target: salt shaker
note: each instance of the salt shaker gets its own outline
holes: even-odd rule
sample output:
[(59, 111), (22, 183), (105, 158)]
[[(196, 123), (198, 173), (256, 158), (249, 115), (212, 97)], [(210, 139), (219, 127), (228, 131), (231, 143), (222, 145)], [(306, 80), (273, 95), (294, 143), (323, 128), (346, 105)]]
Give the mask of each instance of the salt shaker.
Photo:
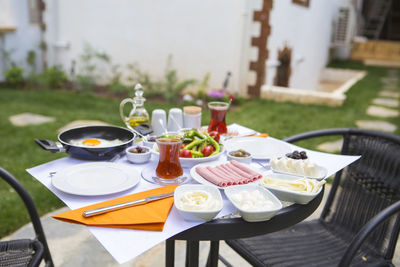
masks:
[(201, 111), (201, 107), (195, 106), (185, 106), (183, 109), (183, 124), (184, 128), (194, 128), (199, 129), (201, 126), (201, 115), (202, 117)]
[(152, 113), (152, 118), (151, 123), (153, 130), (153, 134), (156, 135), (160, 135), (166, 132), (167, 130), (166, 116), (166, 112), (164, 110), (160, 109), (154, 109)]
[(174, 132), (179, 131), (182, 127), (183, 129), (183, 119), (182, 110), (178, 108), (172, 108), (169, 110), (168, 119), (168, 131)]

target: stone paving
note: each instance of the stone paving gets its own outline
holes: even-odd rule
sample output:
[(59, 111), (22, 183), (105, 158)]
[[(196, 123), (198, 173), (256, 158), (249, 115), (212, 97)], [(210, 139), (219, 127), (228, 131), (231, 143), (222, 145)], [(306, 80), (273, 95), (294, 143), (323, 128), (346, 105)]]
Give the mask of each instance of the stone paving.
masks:
[(392, 133), (396, 131), (397, 127), (397, 126), (391, 123), (384, 121), (373, 121), (359, 120), (355, 122), (357, 127), (362, 129), (366, 129), (380, 131), (388, 132)]
[[(399, 78), (400, 74), (397, 69), (389, 69), (386, 77), (381, 78), (381, 81), (384, 85), (383, 90), (378, 93), (379, 97), (372, 100), (372, 105), (367, 108), (366, 113), (373, 117), (382, 119), (400, 117), (399, 106), (400, 90), (399, 86), (400, 82)], [(397, 126), (387, 121), (379, 120), (357, 120), (355, 123), (358, 128), (365, 129), (389, 132), (392, 133), (397, 130)], [(335, 141), (327, 142), (320, 144), (317, 148), (320, 150), (332, 153), (339, 151), (342, 145), (342, 139), (340, 139)]]
[(395, 108), (399, 106), (399, 101), (397, 99), (385, 98), (375, 98), (372, 103), (376, 105), (379, 105), (389, 107)]
[(323, 151), (330, 153), (333, 153), (340, 152), (343, 144), (343, 140), (342, 138), (335, 141), (327, 142), (325, 142), (317, 146), (317, 149)]
[(384, 90), (380, 92), (379, 93), (378, 95), (382, 97), (386, 97), (396, 99), (400, 98), (400, 93), (395, 92), (386, 90)]
[(398, 117), (399, 115), (399, 111), (397, 110), (387, 108), (378, 106), (377, 106), (372, 105), (367, 108), (366, 113), (371, 116), (383, 118), (389, 118)]
[(54, 122), (55, 118), (42, 115), (38, 114), (28, 113), (22, 113), (10, 117), (9, 119), (12, 124), (16, 126), (20, 126), (37, 125), (50, 122)]

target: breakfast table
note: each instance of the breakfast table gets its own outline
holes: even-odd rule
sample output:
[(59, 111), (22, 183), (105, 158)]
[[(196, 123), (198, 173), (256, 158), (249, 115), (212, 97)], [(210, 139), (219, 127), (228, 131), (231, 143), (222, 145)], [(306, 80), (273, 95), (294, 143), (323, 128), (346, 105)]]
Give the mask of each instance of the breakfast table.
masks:
[[(236, 209), (221, 190), (223, 201), (223, 207), (215, 219), (209, 222), (193, 221), (184, 220), (174, 205), (172, 207), (161, 230), (155, 231), (114, 227), (105, 227), (87, 226), (92, 233), (117, 262), (121, 264), (134, 258), (161, 242), (166, 240), (166, 266), (174, 266), (174, 240), (187, 240), (187, 250), (186, 259), (189, 266), (198, 266), (198, 255), (199, 241), (206, 240), (211, 241), (209, 264), (215, 266), (218, 259), (218, 252), (219, 240), (235, 239), (265, 234), (283, 229), (302, 221), (314, 212), (322, 201), (324, 189), (312, 200), (307, 204), (293, 204), (287, 205), (268, 221), (256, 222), (246, 222), (235, 213)], [(69, 168), (87, 163), (87, 161), (69, 157), (64, 157), (26, 170), (66, 204), (72, 211), (101, 202), (110, 200), (149, 190), (157, 190), (160, 186), (142, 179), (131, 188), (110, 194), (100, 195), (71, 194), (58, 190), (52, 183), (51, 173), (60, 173)], [(288, 143), (292, 150), (299, 149), (304, 150), (315, 159), (316, 163), (326, 168), (326, 178), (334, 174), (359, 158), (358, 156), (347, 156), (325, 153), (303, 149)], [(114, 162), (136, 173), (157, 163), (157, 159), (152, 155), (150, 162), (141, 164), (132, 164), (124, 156)], [(239, 135), (253, 134), (254, 130), (236, 124), (228, 125), (228, 131), (237, 133)], [(251, 162), (252, 167), (261, 173), (271, 172), (268, 166), (268, 159)], [(226, 162), (226, 155), (222, 154), (216, 161)], [(199, 181), (191, 178), (187, 183), (197, 184)], [(184, 168), (184, 172), (190, 177), (190, 168)], [(281, 141), (271, 137), (267, 137), (274, 140)], [(105, 164), (100, 161), (95, 164)]]

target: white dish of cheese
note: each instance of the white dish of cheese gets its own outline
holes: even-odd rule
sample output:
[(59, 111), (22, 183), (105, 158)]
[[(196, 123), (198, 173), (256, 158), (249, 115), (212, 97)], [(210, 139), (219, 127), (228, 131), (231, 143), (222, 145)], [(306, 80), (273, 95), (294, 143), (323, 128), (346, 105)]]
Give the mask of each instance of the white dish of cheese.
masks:
[(222, 210), (223, 204), (222, 198), (219, 190), (213, 186), (205, 185), (185, 184), (187, 185), (182, 185), (176, 188), (174, 195), (174, 205), (185, 220), (192, 221), (207, 221), (211, 220)]
[(272, 173), (264, 175), (259, 181), (260, 185), (261, 185), (269, 190), (277, 197), (281, 200), (296, 203), (302, 204), (306, 204), (316, 197), (321, 191), (325, 182), (325, 180), (320, 181), (313, 179), (302, 177), (298, 177), (290, 175)]
[(244, 220), (250, 222), (254, 222), (265, 221), (270, 219), (282, 208), (282, 204), (272, 193), (265, 188), (255, 184), (248, 184), (244, 185), (236, 185), (225, 188), (224, 191), (227, 197), (237, 209)]

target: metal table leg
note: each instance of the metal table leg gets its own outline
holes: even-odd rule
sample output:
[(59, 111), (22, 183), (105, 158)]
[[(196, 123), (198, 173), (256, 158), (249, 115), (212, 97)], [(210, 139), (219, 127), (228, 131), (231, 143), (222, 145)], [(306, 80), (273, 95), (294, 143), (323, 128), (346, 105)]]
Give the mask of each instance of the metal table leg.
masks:
[(219, 250), (219, 241), (210, 241), (210, 251), (208, 257), (206, 266), (209, 267), (214, 267), (218, 266)]
[(199, 241), (195, 240), (197, 241), (187, 241), (186, 249), (186, 266), (189, 267), (198, 267), (199, 265)]
[(174, 265), (175, 246), (175, 241), (171, 239), (167, 239), (166, 242), (166, 253), (165, 257), (166, 265), (164, 266), (169, 267), (173, 267)]

